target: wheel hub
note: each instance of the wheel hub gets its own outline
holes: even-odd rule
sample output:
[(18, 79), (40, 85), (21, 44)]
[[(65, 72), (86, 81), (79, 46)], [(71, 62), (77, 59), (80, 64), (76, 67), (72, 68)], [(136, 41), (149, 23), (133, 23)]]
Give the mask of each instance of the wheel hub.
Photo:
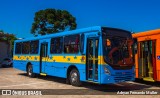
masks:
[(32, 69), (30, 68), (29, 67), (28, 71), (29, 77), (32, 73)]
[(75, 72), (73, 72), (71, 76), (71, 80), (72, 82), (76, 82), (77, 80), (77, 73)]

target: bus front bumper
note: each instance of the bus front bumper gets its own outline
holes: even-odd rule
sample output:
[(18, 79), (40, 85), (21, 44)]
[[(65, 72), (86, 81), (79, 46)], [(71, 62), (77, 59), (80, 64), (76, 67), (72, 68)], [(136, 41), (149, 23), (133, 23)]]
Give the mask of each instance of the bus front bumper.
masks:
[(135, 73), (134, 75), (133, 71), (129, 70), (124, 71), (120, 70), (122, 71), (115, 71), (114, 74), (108, 75), (110, 74), (104, 74), (106, 73), (101, 74), (101, 84), (113, 84), (123, 82), (130, 81), (134, 81), (135, 79)]

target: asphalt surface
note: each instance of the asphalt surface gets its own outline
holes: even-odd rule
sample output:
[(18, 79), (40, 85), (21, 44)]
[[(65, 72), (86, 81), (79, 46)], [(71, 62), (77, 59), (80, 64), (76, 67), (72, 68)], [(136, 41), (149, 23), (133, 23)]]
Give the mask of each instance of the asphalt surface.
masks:
[[(26, 90), (28, 95), (28, 91), (32, 91), (30, 92), (37, 91), (37, 92), (33, 94), (48, 95), (47, 97), (51, 97), (49, 96), (52, 95), (56, 97), (59, 97), (60, 94), (62, 98), (63, 97), (66, 95), (72, 97), (88, 97), (92, 96), (96, 97), (101, 96), (110, 96), (113, 98), (113, 96), (116, 98), (123, 97), (125, 95), (130, 97), (131, 98), (137, 95), (142, 97), (142, 95), (145, 96), (149, 96), (153, 98), (155, 97), (155, 98), (159, 97), (160, 98), (160, 96), (156, 94), (156, 91), (159, 95), (160, 93), (160, 84), (159, 82), (155, 83), (149, 82), (140, 81), (136, 82), (129, 82), (114, 84), (102, 85), (90, 83), (86, 83), (84, 82), (81, 87), (76, 87), (65, 83), (65, 79), (61, 78), (54, 77), (50, 76), (36, 76), (36, 78), (31, 78), (27, 76), (25, 72), (12, 68), (0, 68), (0, 94), (0, 98), (13, 97), (17, 98), (21, 98), (25, 96), (15, 96), (19, 94), (12, 92), (12, 96), (1, 95), (3, 90), (21, 91), (21, 95), (23, 95), (22, 92)], [(147, 90), (149, 94), (147, 95), (145, 95)], [(37, 97), (37, 96), (32, 96), (33, 98)], [(145, 94), (143, 93), (144, 91), (145, 93)]]

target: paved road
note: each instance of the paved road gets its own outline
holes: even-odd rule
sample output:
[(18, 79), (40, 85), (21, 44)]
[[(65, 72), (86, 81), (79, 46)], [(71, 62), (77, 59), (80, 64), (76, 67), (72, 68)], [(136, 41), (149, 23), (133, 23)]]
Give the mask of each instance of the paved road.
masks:
[[(112, 97), (115, 95), (119, 92), (119, 94), (125, 94), (129, 96), (133, 96), (132, 97), (134, 96), (130, 94), (131, 93), (133, 92), (134, 95), (137, 95), (134, 93), (144, 93), (141, 91), (146, 91), (146, 88), (151, 94), (151, 90), (153, 94), (160, 90), (160, 83), (142, 82), (130, 82), (115, 84), (105, 85), (101, 85), (89, 83), (83, 83), (81, 87), (76, 87), (69, 85), (65, 83), (65, 79), (54, 77), (48, 76), (46, 77), (42, 76), (38, 76), (35, 78), (31, 78), (27, 77), (25, 72), (12, 68), (0, 68), (0, 89), (17, 89), (17, 91), (21, 90), (22, 92), (22, 88), (25, 92), (26, 88), (28, 90), (33, 90), (37, 89), (41, 91), (43, 95), (48, 95), (46, 94), (52, 95), (50, 94), (57, 95), (70, 95), (70, 96), (74, 95), (78, 95), (79, 98), (79, 95), (88, 95), (86, 96), (94, 95), (95, 98), (97, 94), (98, 95), (104, 95), (102, 96), (111, 95)], [(151, 97), (157, 97), (160, 95), (155, 95)], [(130, 92), (131, 90), (132, 92)], [(129, 93), (129, 95), (127, 94)], [(151, 96), (150, 94), (149, 96)]]

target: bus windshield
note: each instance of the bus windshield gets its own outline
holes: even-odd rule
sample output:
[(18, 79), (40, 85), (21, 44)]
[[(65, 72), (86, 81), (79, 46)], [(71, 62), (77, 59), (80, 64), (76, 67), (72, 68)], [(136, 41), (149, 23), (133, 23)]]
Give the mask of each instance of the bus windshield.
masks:
[(115, 29), (105, 29), (107, 30), (103, 30), (103, 51), (104, 61), (112, 66), (128, 66), (133, 65), (133, 61), (132, 46), (132, 42), (133, 44), (132, 38), (130, 32), (126, 31), (119, 30)]

